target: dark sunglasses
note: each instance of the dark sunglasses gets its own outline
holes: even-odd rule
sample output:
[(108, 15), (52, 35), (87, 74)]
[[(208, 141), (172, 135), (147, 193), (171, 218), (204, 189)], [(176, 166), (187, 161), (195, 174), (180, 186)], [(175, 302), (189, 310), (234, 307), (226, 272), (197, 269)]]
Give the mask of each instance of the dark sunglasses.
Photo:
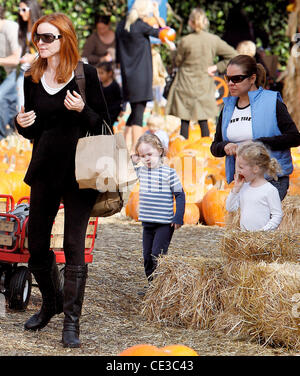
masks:
[(35, 33), (34, 36), (34, 40), (36, 43), (41, 39), (43, 42), (48, 44), (53, 42), (58, 39), (62, 38), (62, 35), (54, 35), (51, 33), (45, 33), (41, 34)]
[(30, 10), (30, 8), (29, 7), (25, 7), (23, 8), (19, 7), (18, 10), (20, 12), (25, 12)]
[(229, 84), (230, 80), (231, 82), (237, 84), (235, 83), (239, 83), (241, 82), (247, 78), (248, 78), (252, 75), (235, 75), (231, 76), (225, 75), (225, 79)]

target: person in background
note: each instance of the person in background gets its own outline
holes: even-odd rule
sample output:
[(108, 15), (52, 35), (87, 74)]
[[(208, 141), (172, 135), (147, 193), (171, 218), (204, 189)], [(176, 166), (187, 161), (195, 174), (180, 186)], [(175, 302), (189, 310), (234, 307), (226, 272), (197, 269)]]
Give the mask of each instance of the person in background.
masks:
[(19, 63), (21, 52), (21, 48), (18, 42), (18, 25), (16, 22), (4, 19), (4, 9), (0, 4), (0, 66), (4, 67), (6, 77), (0, 85), (0, 139), (5, 138), (8, 134), (10, 125), (11, 127), (13, 120), (17, 113), (18, 98), (16, 81), (17, 79), (17, 72), (16, 68)]
[(119, 85), (116, 81), (114, 77), (114, 72), (113, 67), (111, 62), (102, 62), (97, 65), (98, 76), (101, 81), (105, 98), (107, 103), (108, 111), (110, 118), (110, 123), (111, 131), (114, 124), (122, 112), (122, 96), (121, 89)]
[(163, 63), (161, 55), (159, 52), (158, 48), (154, 42), (151, 47), (152, 56), (153, 76), (153, 89), (154, 107), (154, 111), (158, 113), (160, 112), (160, 107), (164, 105), (165, 100), (162, 95), (166, 82), (166, 78), (168, 74)]
[(19, 35), (19, 43), (22, 48), (21, 57), (20, 61), (21, 67), (17, 82), (17, 86), (19, 102), (19, 111), (24, 102), (24, 95), (23, 91), (24, 79), (24, 74), (30, 67), (32, 63), (37, 56), (37, 53), (33, 42), (31, 39), (31, 30), (34, 23), (42, 16), (42, 12), (39, 3), (35, 0), (24, 0), (19, 3), (18, 13)]
[(248, 55), (238, 55), (230, 61), (227, 68), (226, 77), (228, 84), (230, 96), (223, 98), (224, 106), (221, 112), (217, 123), (215, 136), (210, 148), (212, 154), (216, 157), (225, 157), (226, 178), (228, 183), (234, 180), (236, 151), (240, 143), (247, 141), (260, 141), (270, 149), (271, 157), (277, 159), (281, 167), (281, 172), (276, 180), (270, 176), (266, 179), (278, 189), (281, 200), (285, 197), (289, 186), (289, 176), (293, 170), (293, 165), (290, 148), (300, 146), (300, 134), (285, 105), (279, 93), (274, 91), (264, 89), (266, 78), (266, 73), (263, 66), (257, 62), (254, 58)]
[(151, 51), (150, 36), (158, 38), (159, 34), (159, 29), (151, 26), (143, 21), (146, 17), (150, 16), (152, 12), (160, 27), (165, 27), (165, 21), (159, 17), (158, 3), (147, 0), (136, 0), (125, 19), (121, 20), (117, 26), (116, 35), (116, 62), (120, 64), (122, 82), (123, 100), (130, 103), (131, 111), (126, 123), (124, 134), (127, 146), (131, 154), (135, 154), (135, 145), (138, 139), (143, 134), (143, 116), (147, 102), (153, 100), (153, 93), (152, 89), (153, 79), (152, 56)]
[(236, 170), (234, 178), (234, 186), (227, 197), (226, 204), (227, 211), (231, 212), (240, 209), (240, 228), (245, 231), (264, 231), (275, 230), (280, 224), (283, 214), (278, 190), (264, 178), (266, 174), (273, 177), (276, 181), (278, 179), (277, 174), (280, 173), (281, 168), (276, 159), (271, 158), (266, 148), (261, 142), (250, 142), (240, 144), (236, 153)]
[[(165, 113), (181, 118), (181, 126), (180, 133), (184, 138), (188, 138), (190, 120), (198, 121), (201, 131), (201, 137), (209, 136), (208, 119), (217, 117), (219, 111), (217, 105), (215, 97), (216, 87), (213, 77), (217, 71), (221, 72), (225, 71), (227, 64), (231, 58), (237, 55), (236, 51), (219, 37), (207, 31), (209, 23), (204, 10), (200, 8), (195, 8), (190, 13), (188, 25), (194, 31), (181, 39), (178, 44), (175, 59), (175, 65), (179, 68), (169, 92)], [(215, 58), (222, 55), (222, 59), (215, 64)]]
[[(136, 147), (135, 161), (141, 161), (143, 166), (137, 167), (137, 174), (140, 182), (139, 199), (139, 219), (142, 223), (143, 229), (143, 247), (144, 269), (148, 282), (152, 281), (154, 272), (157, 265), (157, 257), (167, 254), (169, 245), (171, 241), (174, 231), (182, 226), (185, 207), (185, 195), (180, 181), (174, 169), (162, 164), (162, 159), (165, 153), (164, 147), (159, 138), (153, 134), (143, 134), (137, 142)], [(174, 215), (174, 197), (176, 201), (176, 211)], [(137, 293), (144, 296), (144, 291)]]
[(256, 53), (256, 45), (253, 41), (249, 40), (240, 41), (236, 48), (237, 51), (239, 55), (248, 55), (254, 57), (255, 57)]
[(95, 25), (95, 30), (87, 39), (83, 48), (82, 56), (88, 59), (88, 63), (96, 67), (101, 62), (115, 62), (115, 32), (111, 28), (110, 20), (110, 16), (104, 15), (97, 15)]
[(160, 140), (164, 147), (166, 153), (168, 149), (169, 145), (169, 137), (166, 131), (163, 130), (164, 120), (162, 116), (155, 114), (153, 114), (148, 117), (147, 121), (147, 125), (148, 129), (145, 133), (148, 133), (156, 135)]
[[(24, 326), (26, 330), (35, 331), (44, 328), (55, 314), (64, 312), (64, 321), (62, 335), (63, 346), (73, 348), (80, 346), (79, 333), (79, 325), (87, 276), (87, 264), (85, 264), (85, 235), (91, 212), (99, 191), (91, 189), (79, 189), (75, 174), (75, 156), (78, 139), (89, 133), (93, 135), (100, 134), (102, 123), (106, 110), (100, 82), (95, 68), (88, 64), (83, 64), (86, 84), (86, 103), (81, 97), (74, 72), (80, 60), (77, 37), (71, 21), (67, 16), (61, 13), (53, 13), (42, 17), (33, 25), (32, 31), (33, 41), (39, 53), (38, 57), (25, 74), (24, 84), (25, 104), (16, 117), (16, 124), (19, 134), (33, 141), (32, 157), (24, 180), (31, 188), (28, 227), (28, 247), (30, 255), (28, 266), (34, 276), (42, 295), (42, 305), (40, 311), (27, 320)], [(54, 252), (50, 248), (51, 229), (62, 200), (64, 204), (64, 253), (66, 261), (64, 272), (64, 285), (63, 294), (60, 288), (60, 280)]]

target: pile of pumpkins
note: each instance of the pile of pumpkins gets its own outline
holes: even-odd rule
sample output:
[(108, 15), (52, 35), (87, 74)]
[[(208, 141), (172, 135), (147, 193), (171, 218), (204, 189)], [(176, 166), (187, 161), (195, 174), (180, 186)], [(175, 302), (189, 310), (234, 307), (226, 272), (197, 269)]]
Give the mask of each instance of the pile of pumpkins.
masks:
[[(183, 138), (179, 133), (179, 127), (170, 135), (169, 149), (166, 158), (165, 163), (176, 170), (177, 174), (181, 180), (186, 197), (186, 205), (184, 217), (184, 224), (195, 224), (199, 223), (210, 225), (225, 226), (226, 211), (225, 206), (226, 199), (234, 183), (227, 185), (225, 175), (225, 158), (217, 158), (212, 155), (210, 151), (210, 146), (213, 140), (213, 136), (215, 132), (215, 124), (209, 120), (210, 137), (205, 137), (201, 138), (200, 132), (200, 128), (198, 124), (190, 125), (188, 139)], [(300, 195), (300, 148), (292, 148), (292, 154), (294, 166), (294, 171), (290, 178), (290, 185), (289, 194), (294, 195)], [(139, 182), (134, 187), (129, 196), (125, 211), (126, 215), (137, 221), (138, 217), (139, 191)]]
[(13, 133), (0, 141), (0, 195), (9, 195), (13, 197), (15, 203), (17, 202), (23, 197), (30, 195), (30, 188), (23, 180), (31, 158), (32, 150), (32, 145), (29, 140), (24, 139), (23, 137), (15, 133)]

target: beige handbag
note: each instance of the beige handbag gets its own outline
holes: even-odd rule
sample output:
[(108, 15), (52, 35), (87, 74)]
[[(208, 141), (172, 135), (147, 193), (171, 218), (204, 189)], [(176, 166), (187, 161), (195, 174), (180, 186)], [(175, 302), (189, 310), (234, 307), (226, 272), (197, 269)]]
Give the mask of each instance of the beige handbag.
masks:
[[(75, 176), (80, 188), (90, 188), (100, 191), (92, 211), (91, 216), (96, 216), (103, 217), (110, 216), (120, 211), (123, 206), (123, 194), (129, 186), (137, 180), (137, 176), (127, 149), (126, 143), (124, 137), (121, 133), (113, 134), (109, 126), (104, 121), (102, 133), (110, 133), (93, 136), (88, 135), (78, 140), (75, 157)], [(83, 68), (81, 61), (77, 68), (81, 70), (79, 74), (77, 69), (75, 71), (75, 78), (79, 87), (80, 93), (85, 101), (85, 82)]]

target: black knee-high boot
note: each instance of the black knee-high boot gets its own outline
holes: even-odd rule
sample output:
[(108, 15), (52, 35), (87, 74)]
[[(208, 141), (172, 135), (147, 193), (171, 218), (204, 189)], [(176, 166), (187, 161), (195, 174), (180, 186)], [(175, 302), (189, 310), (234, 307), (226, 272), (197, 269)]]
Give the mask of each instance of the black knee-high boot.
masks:
[(81, 314), (82, 307), (84, 296), (85, 287), (87, 275), (87, 265), (82, 266), (70, 265), (66, 265), (64, 275), (64, 301), (63, 310), (65, 315), (63, 328), (62, 337), (63, 346), (73, 348), (80, 347), (81, 344), (79, 338), (79, 321)]
[(46, 326), (50, 320), (54, 315), (62, 312), (63, 308), (63, 292), (60, 288), (60, 276), (58, 268), (56, 262), (55, 256), (53, 252), (49, 251), (49, 258), (48, 265), (40, 267), (36, 266), (29, 265), (30, 270), (34, 276), (42, 295), (42, 306), (39, 312), (35, 313), (24, 325), (25, 330), (39, 330)]

